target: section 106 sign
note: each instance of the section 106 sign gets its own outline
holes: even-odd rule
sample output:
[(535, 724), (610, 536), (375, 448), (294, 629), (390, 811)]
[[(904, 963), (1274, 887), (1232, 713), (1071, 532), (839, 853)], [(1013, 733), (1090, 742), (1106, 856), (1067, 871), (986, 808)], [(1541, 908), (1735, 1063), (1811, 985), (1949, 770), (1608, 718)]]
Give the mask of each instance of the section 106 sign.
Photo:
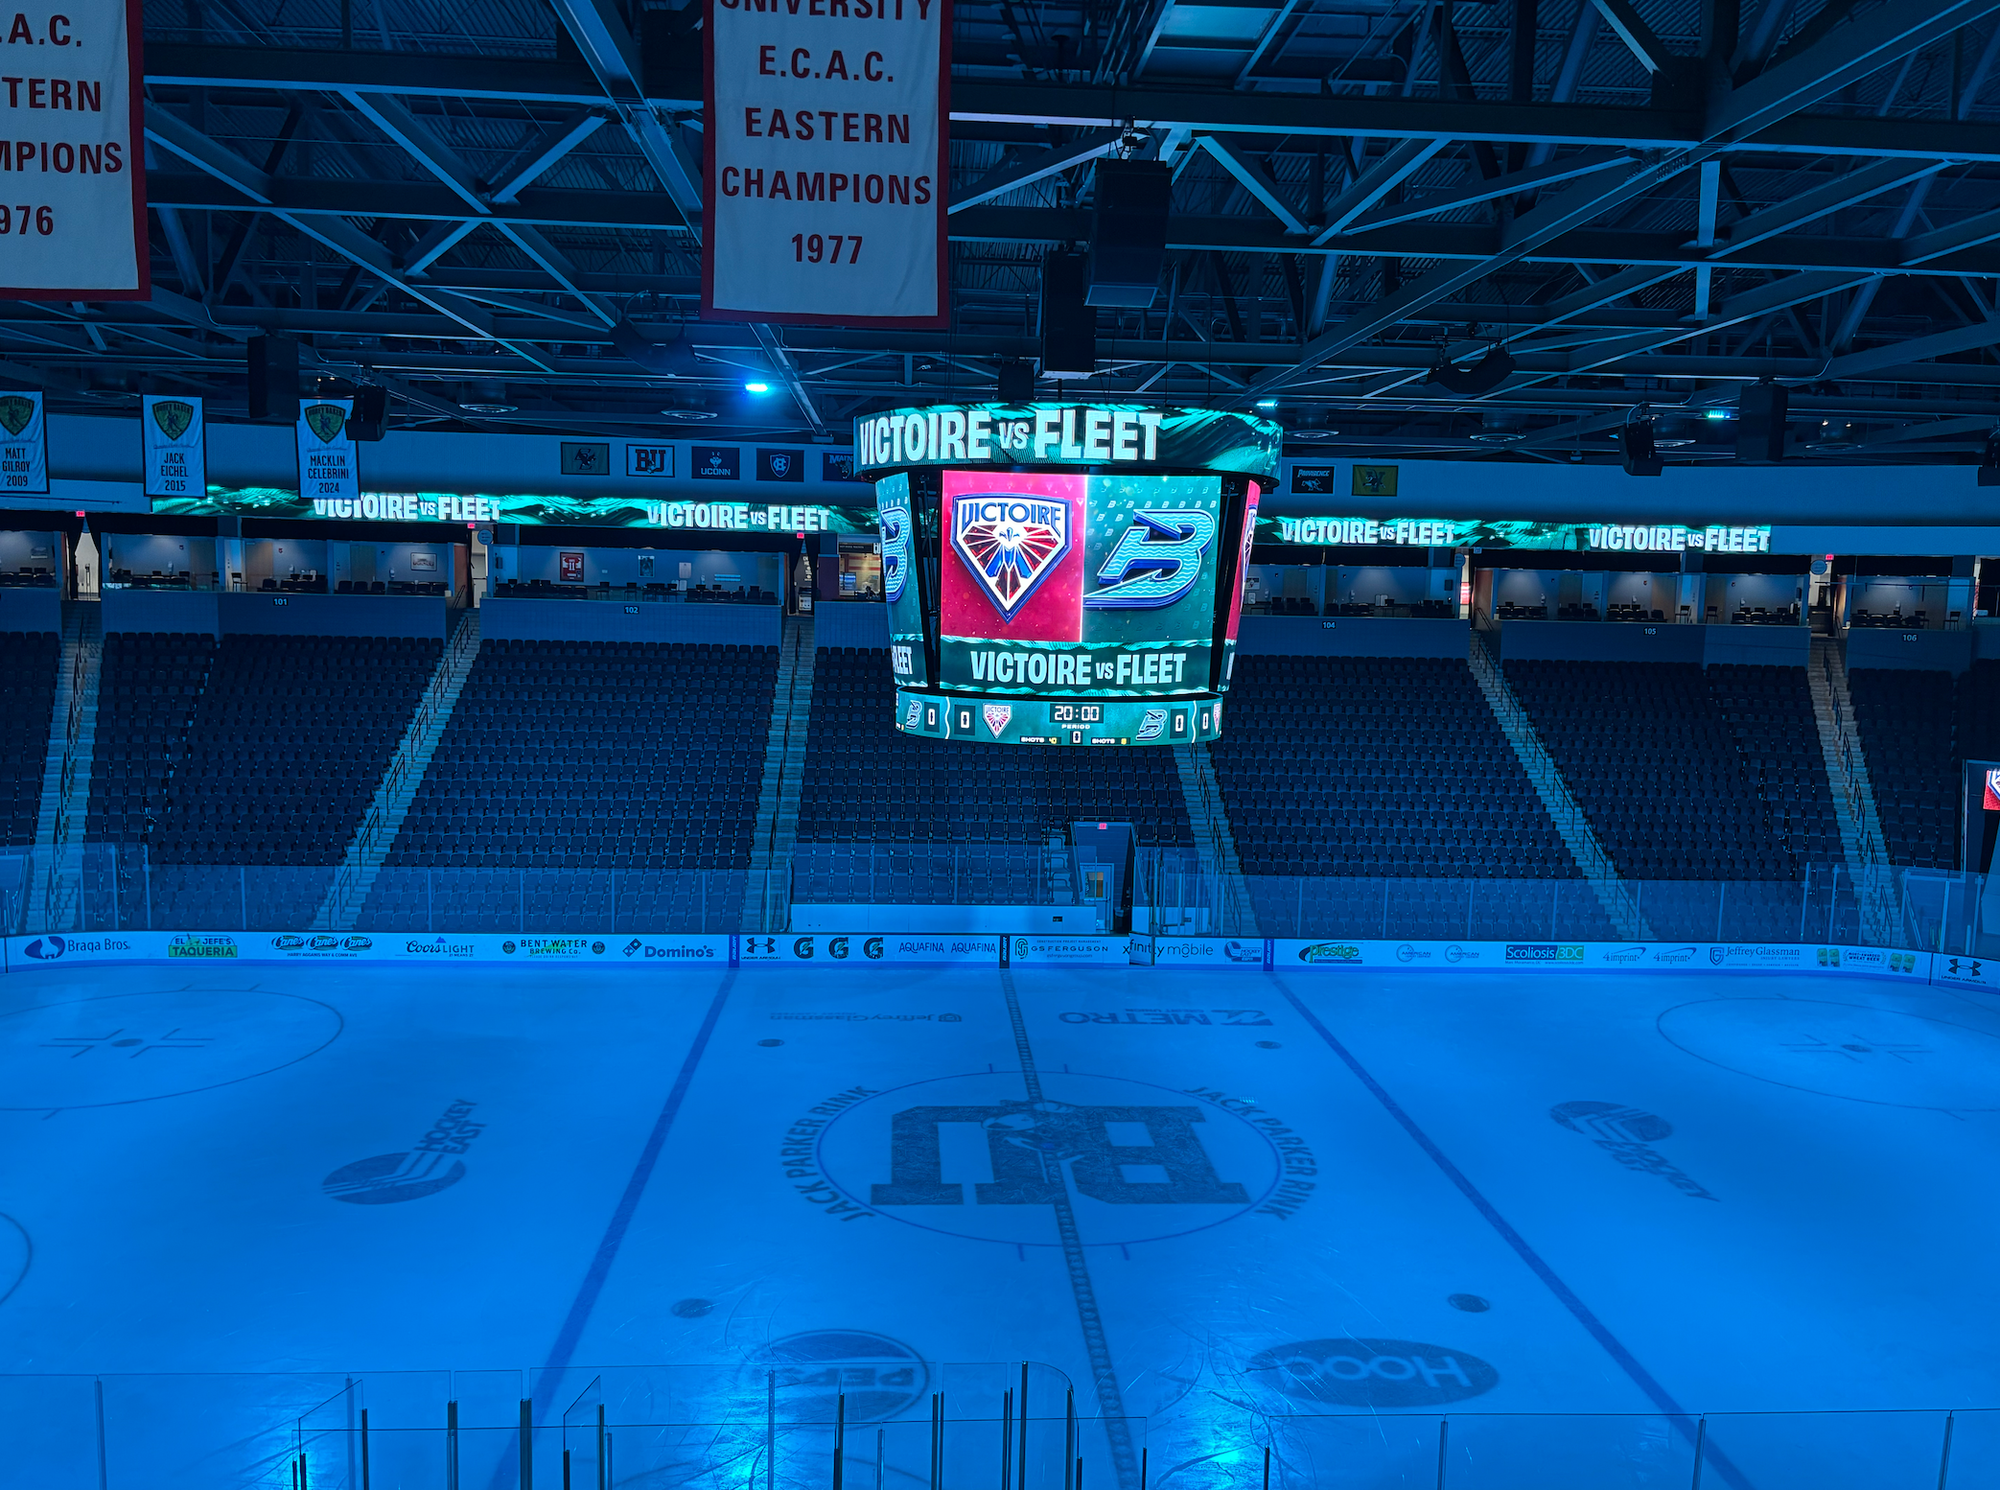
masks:
[(712, 319), (799, 324), (941, 328), (949, 324), (946, 291), (946, 141), (950, 0), (710, 0), (705, 26), (706, 100), (704, 139), (703, 315)]

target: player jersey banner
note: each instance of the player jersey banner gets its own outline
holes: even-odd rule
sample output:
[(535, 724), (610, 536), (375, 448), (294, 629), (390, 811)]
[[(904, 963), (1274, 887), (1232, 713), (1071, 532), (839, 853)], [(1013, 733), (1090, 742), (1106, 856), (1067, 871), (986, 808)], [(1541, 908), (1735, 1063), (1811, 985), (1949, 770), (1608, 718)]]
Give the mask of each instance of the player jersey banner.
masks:
[(351, 399), (318, 399), (302, 405), (296, 428), (300, 495), (315, 502), (352, 502), (360, 496), (356, 447), (349, 424), (353, 403)]
[(0, 140), (0, 171), (9, 172), (0, 225), (6, 248), (0, 298), (78, 301), (146, 299), (151, 295), (144, 186), (140, 54), (140, 7), (136, 0), (69, 0), (61, 14), (45, 11), (12, 14), (7, 40), (12, 72), (23, 75), (7, 78), (7, 139)]
[(710, 0), (704, 27), (705, 71), (703, 316), (712, 319), (790, 324), (930, 328), (947, 327), (947, 154), (950, 3), (944, 0)]
[(45, 494), (49, 492), (44, 397), (42, 392), (0, 392), (0, 493)]
[(206, 492), (204, 411), (201, 397), (143, 395), (141, 418), (144, 493), (148, 498), (198, 496)]
[(940, 679), (942, 686), (1005, 695), (1130, 697), (1204, 693), (1209, 687), (1222, 490), (1218, 476), (1107, 476), (949, 471), (943, 473), (940, 579)]

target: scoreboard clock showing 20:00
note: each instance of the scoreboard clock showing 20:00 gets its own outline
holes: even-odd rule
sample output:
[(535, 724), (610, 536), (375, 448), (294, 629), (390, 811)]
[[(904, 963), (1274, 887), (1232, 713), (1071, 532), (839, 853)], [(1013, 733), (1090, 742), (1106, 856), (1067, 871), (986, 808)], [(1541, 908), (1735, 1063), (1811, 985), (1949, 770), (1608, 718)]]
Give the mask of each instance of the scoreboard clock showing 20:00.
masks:
[(1259, 497), (1275, 476), (1282, 431), (1273, 422), (1233, 412), (1093, 404), (979, 405), (895, 411), (856, 421), (856, 467), (876, 481), (898, 729), (939, 738), (1027, 745), (1182, 744), (1219, 737), (1240, 612), (1242, 578)]

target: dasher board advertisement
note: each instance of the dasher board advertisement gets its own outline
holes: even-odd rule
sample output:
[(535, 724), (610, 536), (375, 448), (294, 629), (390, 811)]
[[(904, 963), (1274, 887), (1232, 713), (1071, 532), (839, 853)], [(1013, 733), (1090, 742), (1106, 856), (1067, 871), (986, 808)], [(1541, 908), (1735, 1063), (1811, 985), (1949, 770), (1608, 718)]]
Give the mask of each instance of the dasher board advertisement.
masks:
[(1140, 697), (1202, 694), (1209, 690), (1222, 489), (1220, 476), (1088, 476), (1059, 473), (996, 473), (974, 470), (943, 473), (940, 601), (942, 686), (998, 695)]
[(811, 325), (942, 328), (948, 325), (946, 219), (949, 178), (943, 122), (948, 115), (950, 0), (710, 0), (703, 30), (706, 67), (702, 316), (711, 319)]
[(0, 168), (10, 185), (0, 211), (5, 267), (0, 269), (0, 298), (78, 301), (137, 300), (150, 297), (141, 107), (140, 7), (136, 0), (66, 0), (61, 13), (42, 9), (0, 16), (7, 27), (5, 79), (6, 124), (0, 140)]

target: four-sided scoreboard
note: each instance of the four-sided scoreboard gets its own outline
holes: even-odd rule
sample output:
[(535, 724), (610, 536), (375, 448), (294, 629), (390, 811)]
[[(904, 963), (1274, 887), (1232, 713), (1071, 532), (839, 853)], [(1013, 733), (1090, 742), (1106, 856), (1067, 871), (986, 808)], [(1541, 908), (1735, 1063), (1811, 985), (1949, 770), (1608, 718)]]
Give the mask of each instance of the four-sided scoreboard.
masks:
[(856, 471), (875, 480), (899, 730), (940, 738), (1027, 745), (1166, 745), (1218, 738), (1239, 621), (1243, 575), (1260, 495), (1276, 475), (1282, 430), (1273, 422), (1233, 412), (1093, 404), (978, 404), (897, 410), (855, 421)]

